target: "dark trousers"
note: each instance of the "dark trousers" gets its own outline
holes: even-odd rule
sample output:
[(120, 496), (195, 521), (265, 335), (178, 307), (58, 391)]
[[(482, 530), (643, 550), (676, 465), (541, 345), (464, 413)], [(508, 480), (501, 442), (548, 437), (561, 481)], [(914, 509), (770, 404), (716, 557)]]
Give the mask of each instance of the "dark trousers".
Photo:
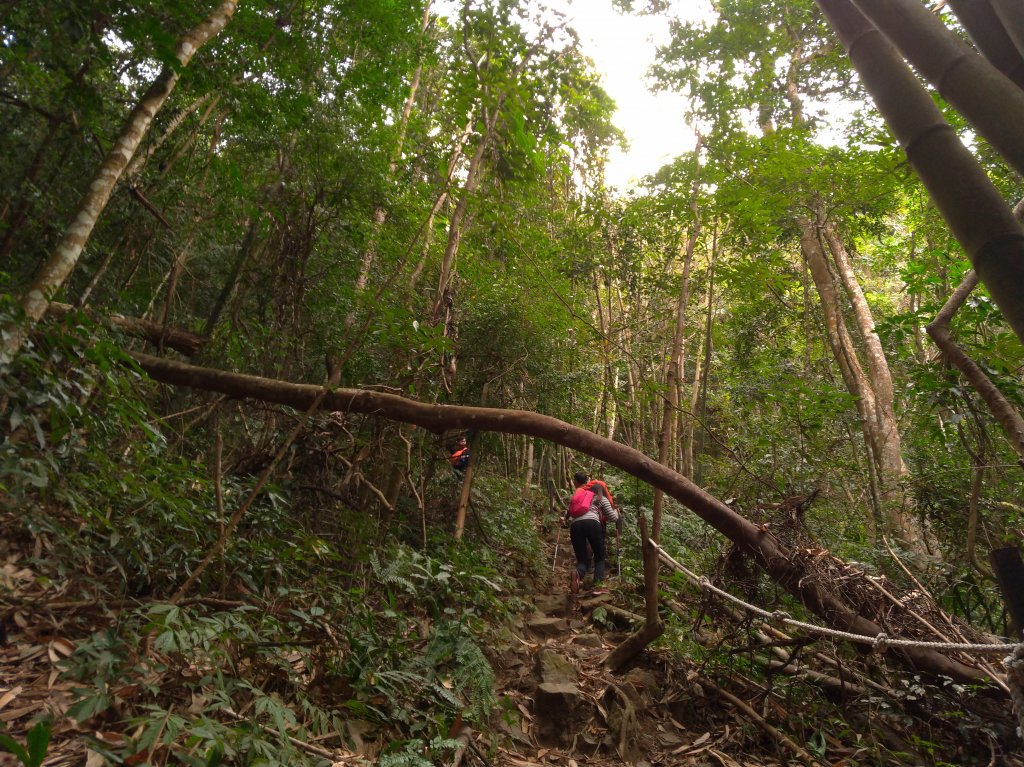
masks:
[(577, 563), (577, 571), (581, 578), (585, 575), (588, 565), (589, 556), (588, 551), (588, 544), (593, 553), (595, 566), (594, 581), (595, 585), (603, 580), (605, 571), (605, 552), (604, 531), (600, 522), (592, 519), (574, 521), (570, 526), (570, 537)]

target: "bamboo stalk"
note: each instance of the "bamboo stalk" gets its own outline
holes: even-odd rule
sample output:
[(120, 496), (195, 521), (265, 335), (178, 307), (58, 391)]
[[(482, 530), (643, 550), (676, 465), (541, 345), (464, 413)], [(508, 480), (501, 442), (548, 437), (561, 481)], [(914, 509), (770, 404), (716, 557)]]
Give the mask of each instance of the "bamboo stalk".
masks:
[(903, 148), (911, 164), (996, 303), (1019, 338), (1024, 339), (1024, 294), (1019, 289), (1024, 283), (1024, 234), (1010, 207), (973, 156), (942, 116), (932, 99), (893, 47), (849, 0), (816, 0), (836, 31), (879, 110)]

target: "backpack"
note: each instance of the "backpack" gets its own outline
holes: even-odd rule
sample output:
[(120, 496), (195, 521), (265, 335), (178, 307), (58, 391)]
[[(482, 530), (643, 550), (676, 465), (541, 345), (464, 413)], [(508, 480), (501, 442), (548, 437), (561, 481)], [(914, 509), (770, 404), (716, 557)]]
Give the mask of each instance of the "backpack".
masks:
[(571, 518), (577, 518), (582, 516), (587, 513), (594, 498), (594, 492), (585, 486), (577, 489), (574, 493), (570, 501), (568, 513)]
[(452, 467), (456, 469), (465, 469), (469, 463), (468, 447), (456, 450), (449, 458)]
[(612, 507), (618, 509), (607, 485), (603, 481), (595, 479), (588, 482), (583, 486), (585, 489), (590, 490), (595, 485), (600, 485), (603, 489)]

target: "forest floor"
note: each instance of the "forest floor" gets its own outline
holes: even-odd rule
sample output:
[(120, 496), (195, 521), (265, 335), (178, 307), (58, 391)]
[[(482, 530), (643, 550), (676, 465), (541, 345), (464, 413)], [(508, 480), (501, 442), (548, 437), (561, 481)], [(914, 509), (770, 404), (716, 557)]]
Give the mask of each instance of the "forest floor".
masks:
[[(513, 767), (535, 767), (546, 764), (577, 765), (720, 765), (724, 767), (774, 767), (814, 760), (802, 747), (804, 760), (786, 750), (795, 744), (751, 709), (749, 719), (722, 698), (718, 684), (704, 676), (699, 665), (666, 649), (647, 649), (621, 673), (610, 673), (603, 664), (606, 657), (630, 632), (643, 626), (643, 616), (632, 611), (615, 573), (614, 553), (611, 562), (608, 594), (593, 595), (585, 585), (576, 595), (568, 588), (576, 562), (562, 532), (562, 544), (556, 549), (549, 541), (544, 549), (553, 568), (551, 577), (539, 583), (523, 578), (524, 597), (531, 600), (535, 610), (524, 614), (513, 643), (499, 655), (499, 693), (515, 700), (521, 718), (518, 723), (502, 722), (501, 728), (510, 739), (495, 764)], [(747, 704), (780, 710), (782, 702), (768, 699)], [(834, 750), (828, 762), (815, 760), (810, 763), (834, 764), (841, 754)], [(855, 757), (858, 749), (843, 749), (847, 757)]]
[[(469, 728), (458, 718), (449, 735), (464, 744), (449, 763), (456, 767), (542, 767), (546, 765), (691, 765), (695, 767), (777, 767), (783, 765), (981, 765), (1024, 767), (1010, 702), (988, 690), (967, 690), (890, 667), (871, 655), (841, 658), (839, 649), (779, 635), (694, 596), (666, 596), (663, 604), (679, 618), (675, 634), (648, 648), (621, 672), (611, 674), (603, 664), (609, 652), (643, 624), (642, 587), (617, 577), (617, 552), (613, 545), (607, 594), (569, 593), (573, 559), (565, 531), (539, 531), (547, 572), (518, 579), (516, 597), (530, 607), (497, 631), (486, 652), (495, 671), (495, 695), (504, 705), (489, 727)], [(0, 545), (0, 587), (12, 599), (0, 645), (0, 728), (23, 742), (30, 723), (44, 713), (54, 716), (53, 739), (44, 763), (50, 767), (180, 763), (155, 751), (117, 760), (109, 757), (131, 737), (132, 697), (156, 681), (139, 674), (108, 690), (110, 709), (82, 725), (67, 716), (77, 685), (62, 672), (66, 660), (103, 626), (117, 625), (119, 603), (85, 598), (80, 588), (57, 596), (30, 563), (45, 554)], [(373, 764), (386, 739), (362, 743), (356, 730), (344, 748), (310, 742), (292, 744), (335, 765)], [(173, 711), (199, 716), (206, 701), (196, 695), (166, 709), (169, 722)], [(227, 600), (200, 597), (189, 601), (230, 611)], [(792, 653), (787, 663), (771, 672), (772, 653)], [(138, 635), (140, 658), (155, 655), (144, 635)], [(105, 663), (101, 646), (89, 639), (97, 669)], [(1, 767), (19, 764), (12, 755), (0, 753)], [(679, 635), (687, 636), (692, 655), (680, 651)]]
[[(757, 678), (739, 664), (732, 669), (655, 645), (639, 655), (624, 671), (612, 673), (603, 665), (607, 654), (643, 623), (642, 593), (617, 580), (613, 546), (608, 594), (570, 593), (569, 584), (575, 561), (564, 534), (557, 550), (548, 539), (544, 547), (553, 573), (540, 584), (523, 578), (524, 597), (531, 597), (535, 610), (524, 614), (516, 640), (499, 655), (499, 691), (517, 702), (519, 724), (501, 723), (510, 740), (493, 764), (526, 767), (546, 765), (691, 765), (695, 767), (774, 767), (805, 764), (839, 767), (874, 764), (987, 765), (1009, 767), (1024, 765), (1019, 737), (997, 735), (1000, 720), (1012, 730), (1013, 718), (1008, 701), (980, 696), (969, 701), (974, 713), (942, 711), (943, 694), (928, 690), (930, 683), (915, 675), (907, 688), (918, 688), (901, 699), (900, 685), (889, 679), (874, 685), (866, 676), (851, 684), (846, 692), (836, 690), (832, 675), (819, 673), (818, 701), (810, 705), (805, 690), (798, 701), (779, 677)], [(986, 758), (970, 755), (966, 743), (942, 742), (938, 729), (967, 731), (969, 721), (981, 712), (990, 717)], [(717, 633), (698, 629), (700, 618), (693, 624), (696, 641), (705, 646), (721, 641), (730, 629)], [(805, 681), (815, 680), (815, 673), (795, 659), (801, 645), (797, 642), (792, 671), (803, 670)], [(691, 614), (717, 613), (712, 605), (694, 605)], [(926, 713), (919, 703), (930, 698), (937, 707)], [(667, 599), (677, 614), (685, 613), (679, 600)], [(849, 708), (850, 718), (844, 718), (844, 707), (855, 698), (861, 699)]]

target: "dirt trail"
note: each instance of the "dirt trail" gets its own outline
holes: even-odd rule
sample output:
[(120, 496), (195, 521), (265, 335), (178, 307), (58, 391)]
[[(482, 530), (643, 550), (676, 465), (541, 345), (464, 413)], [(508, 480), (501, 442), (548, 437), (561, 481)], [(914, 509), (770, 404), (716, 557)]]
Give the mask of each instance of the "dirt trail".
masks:
[(575, 561), (563, 530), (555, 559), (554, 535), (546, 545), (547, 561), (554, 563), (551, 577), (541, 584), (523, 578), (521, 596), (533, 604), (513, 629), (513, 642), (497, 657), (498, 693), (515, 703), (499, 726), (507, 738), (494, 764), (521, 767), (546, 764), (575, 765), (719, 765), (737, 767), (800, 764), (787, 758), (778, 742), (763, 742), (766, 757), (750, 755), (750, 723), (738, 720), (734, 710), (701, 684), (698, 670), (664, 650), (647, 650), (621, 674), (610, 674), (602, 664), (609, 651), (642, 625), (643, 617), (630, 609), (630, 603), (641, 599), (641, 584), (624, 583), (617, 578), (613, 548), (608, 577), (609, 594), (593, 595), (585, 587), (575, 596), (568, 587)]

